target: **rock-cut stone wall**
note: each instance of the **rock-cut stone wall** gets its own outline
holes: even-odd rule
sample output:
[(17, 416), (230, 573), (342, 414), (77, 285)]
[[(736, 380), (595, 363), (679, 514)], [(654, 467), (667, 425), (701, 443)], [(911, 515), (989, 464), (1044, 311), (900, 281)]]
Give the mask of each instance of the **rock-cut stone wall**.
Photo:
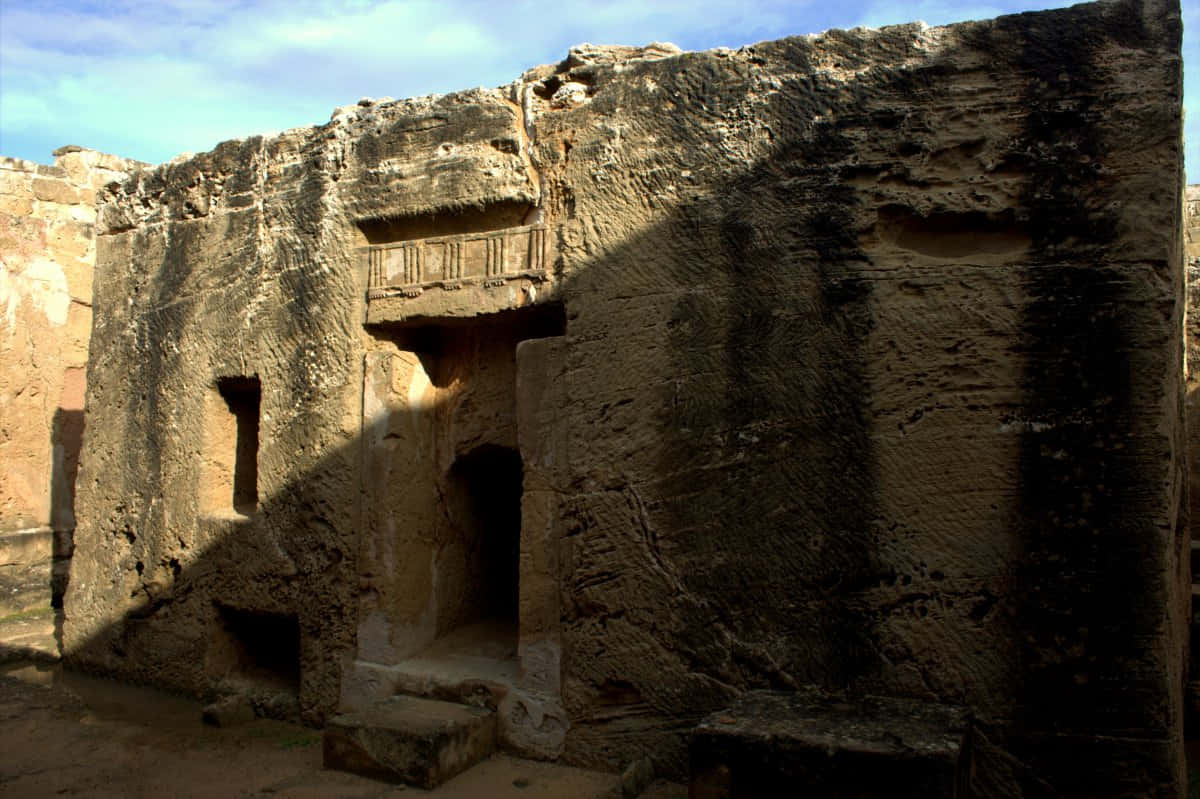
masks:
[(105, 184), (123, 179), (138, 163), (75, 146), (56, 150), (54, 166), (0, 157), (0, 464), (0, 586), (0, 616), (39, 605), (49, 612), (49, 572), (52, 547), (62, 556), (69, 555), (74, 525), (73, 505), (74, 483), (83, 429), (85, 376), (92, 317), (92, 280), (95, 251), (96, 194)]
[(259, 712), (322, 719), (403, 692), (494, 706), (502, 744), (521, 753), (616, 770), (648, 756), (661, 774), (686, 772), (688, 737), (702, 719), (755, 689), (844, 691), (953, 706), (971, 718), (974, 796), (1179, 795), (1183, 789), (1182, 706), (1188, 619), (1180, 11), (1170, 0), (1121, 0), (950, 26), (841, 31), (710, 52), (586, 46), (501, 88), (345, 107), (323, 125), (237, 141), (140, 172), (102, 199), (74, 567), (66, 600), (65, 647), (74, 663), (209, 696), (242, 693)]

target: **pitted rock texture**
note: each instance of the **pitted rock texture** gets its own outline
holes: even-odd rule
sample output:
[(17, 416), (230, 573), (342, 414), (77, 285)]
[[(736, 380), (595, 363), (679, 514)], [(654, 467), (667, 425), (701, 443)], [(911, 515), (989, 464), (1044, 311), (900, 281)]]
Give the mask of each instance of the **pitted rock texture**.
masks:
[[(1172, 795), (1182, 791), (1181, 691), (1187, 630), (1184, 425), (1180, 15), (1176, 3), (1128, 0), (950, 26), (841, 31), (704, 53), (584, 51), (501, 89), (344, 107), (324, 126), (240, 141), (143, 172), (104, 196), (77, 545), (89, 554), (71, 576), (64, 641), (74, 662), (203, 694), (238, 686), (316, 721), (336, 708), (344, 675), (387, 674), (466, 625), (492, 623), (491, 649), (518, 660), (499, 734), (570, 762), (619, 770), (649, 753), (659, 774), (684, 775), (689, 730), (749, 689), (819, 687), (963, 706), (975, 714), (975, 795)], [(493, 274), (478, 318), (445, 282), (368, 300), (371, 253), (382, 247), (529, 226), (545, 226), (554, 260), (533, 298)], [(253, 465), (257, 501), (237, 508), (232, 485)], [(361, 678), (354, 696), (389, 690), (386, 679)], [(270, 658), (251, 642), (265, 636), (284, 657)]]
[(68, 530), (73, 526), (71, 496), (82, 428), (84, 381), (91, 322), (92, 273), (95, 254), (94, 232), (96, 192), (108, 183), (125, 178), (139, 163), (76, 147), (65, 147), (56, 152), (54, 166), (0, 157), (0, 352), (0, 457), (6, 466), (0, 472), (0, 534), (23, 529), (55, 527)]
[[(1186, 333), (1188, 390), (1188, 413), (1191, 418), (1200, 418), (1192, 414), (1200, 413), (1200, 396), (1197, 392), (1200, 375), (1200, 185), (1191, 185), (1186, 187), (1184, 195), (1184, 238), (1188, 312)], [(1192, 424), (1189, 429), (1189, 450), (1191, 454), (1192, 476), (1189, 485), (1194, 496), (1200, 496), (1200, 466), (1195, 456), (1200, 450), (1196, 445), (1200, 440), (1200, 424)], [(1191, 520), (1199, 520), (1200, 505), (1193, 499)]]
[[(98, 244), (103, 278), (97, 282), (95, 302), (102, 309), (93, 333), (93, 379), (88, 391), (96, 425), (88, 433), (81, 502), (89, 508), (79, 534), (90, 554), (73, 572), (65, 646), (81, 664), (201, 694), (244, 691), (255, 697), (261, 711), (321, 720), (338, 702), (341, 658), (353, 648), (359, 594), (360, 440), (364, 354), (375, 340), (362, 329), (365, 278), (356, 249), (378, 228), (436, 210), (470, 219), (469, 208), (525, 207), (538, 191), (519, 147), (502, 144), (521, 136), (520, 110), (501, 91), (353, 107), (323, 127), (225, 143), (212, 152), (145, 171), (106, 195)], [(253, 466), (255, 501), (239, 506), (232, 486), (240, 465)], [(263, 637), (280, 642), (278, 658), (255, 651), (254, 640)], [(242, 435), (257, 437), (257, 450), (243, 460)]]
[[(1183, 201), (1184, 239), (1187, 310), (1187, 322), (1185, 331), (1186, 351), (1186, 414), (1189, 420), (1188, 427), (1188, 469), (1191, 579), (1194, 587), (1200, 578), (1200, 481), (1200, 421), (1200, 339), (1200, 185), (1190, 185), (1185, 188)], [(1194, 723), (1200, 708), (1200, 649), (1194, 645), (1189, 650), (1189, 676), (1187, 705), (1189, 726)], [(1194, 601), (1190, 620), (1193, 637), (1197, 628), (1197, 609)]]
[(12, 623), (48, 620), (64, 589), (75, 523), (73, 497), (82, 436), (86, 364), (92, 317), (91, 298), (95, 243), (96, 192), (108, 183), (125, 178), (139, 163), (69, 145), (55, 152), (55, 165), (44, 165), (18, 159), (0, 158), (0, 463), (0, 616)]

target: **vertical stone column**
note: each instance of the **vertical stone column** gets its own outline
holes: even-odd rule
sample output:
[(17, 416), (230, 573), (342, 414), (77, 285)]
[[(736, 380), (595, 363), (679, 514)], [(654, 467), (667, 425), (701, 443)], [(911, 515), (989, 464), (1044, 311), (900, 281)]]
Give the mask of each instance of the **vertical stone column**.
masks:
[(518, 443), (524, 467), (519, 568), (519, 631), (518, 652), (521, 665), (520, 685), (501, 706), (501, 725), (510, 744), (535, 757), (556, 757), (562, 753), (567, 725), (566, 716), (560, 705), (562, 658), (560, 591), (561, 568), (559, 550), (562, 528), (560, 500), (567, 462), (564, 408), (567, 402), (565, 374), (566, 338), (562, 336), (523, 340), (517, 346), (516, 402)]

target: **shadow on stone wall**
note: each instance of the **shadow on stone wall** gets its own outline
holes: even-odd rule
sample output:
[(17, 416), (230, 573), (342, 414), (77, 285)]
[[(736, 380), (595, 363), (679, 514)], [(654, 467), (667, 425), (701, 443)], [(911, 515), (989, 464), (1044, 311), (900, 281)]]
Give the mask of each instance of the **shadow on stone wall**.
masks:
[(60, 610), (69, 579), (69, 563), (74, 548), (73, 537), (76, 522), (74, 512), (76, 479), (82, 447), (85, 424), (84, 410), (60, 408), (55, 411), (53, 419), (51, 437), (53, 473), (50, 490), (51, 526), (53, 533), (53, 557), (51, 581), (51, 606)]
[[(1059, 16), (1050, 12), (1037, 24), (1009, 22), (987, 29), (989, 51), (1016, 52), (1032, 111), (1007, 148), (1007, 169), (1023, 173), (1011, 238), (1025, 247), (1009, 275), (953, 274), (970, 289), (1008, 279), (1017, 299), (998, 361), (1013, 372), (1020, 400), (982, 413), (990, 427), (953, 428), (941, 447), (967, 450), (1004, 420), (1016, 420), (1017, 455), (984, 491), (996, 504), (907, 516), (945, 535), (896, 532), (897, 497), (923, 479), (902, 435), (881, 426), (878, 390), (905, 379), (936, 388), (919, 359), (934, 352), (949, 366), (974, 368), (955, 330), (932, 334), (887, 376), (889, 335), (921, 335), (877, 293), (895, 279), (876, 264), (879, 185), (940, 146), (942, 131), (890, 108), (902, 97), (927, 108), (954, 105), (955, 65), (946, 60), (851, 81), (836, 95), (801, 88), (775, 94), (759, 114), (773, 142), (738, 175), (695, 166), (714, 189), (654, 214), (632, 237), (597, 245), (560, 286), (567, 313), (569, 454), (560, 507), (564, 703), (572, 722), (565, 758), (612, 769), (648, 752), (664, 774), (684, 773), (687, 733), (697, 720), (749, 688), (803, 686), (902, 695), (969, 706), (976, 714), (979, 795), (1046, 790), (1071, 795), (1174, 788), (1179, 776), (1179, 721), (1161, 649), (1183, 645), (1162, 628), (1183, 529), (1158, 530), (1173, 468), (1159, 426), (1173, 343), (1162, 333), (1177, 311), (1148, 289), (1154, 272), (1121, 263), (1093, 264), (1102, 236), (1079, 263), (1063, 265), (1063, 252), (1121, 222), (1099, 209), (1120, 184), (1080, 170), (1076, 160), (1038, 157), (1047, 147), (1070, 146), (1101, 162), (1110, 152), (1098, 111), (1072, 127), (1033, 81), (1049, 74), (1066, 97), (1097, 91), (1111, 76), (1095, 61), (1097, 46), (1063, 47)], [(122, 580), (133, 589), (134, 606), (67, 657), (72, 663), (207, 696), (250, 685), (264, 712), (298, 713), (314, 724), (332, 711), (341, 669), (353, 652), (357, 604), (335, 587), (358, 584), (357, 531), (335, 528), (336, 506), (360, 495), (354, 475), (363, 442), (351, 441), (261, 504), (253, 516), (200, 519), (205, 546), (185, 562), (159, 556), (130, 508), (106, 525), (106, 545), (128, 549)], [(691, 58), (685, 70), (645, 64), (668, 96), (721, 98), (742, 79), (709, 59)], [(290, 652), (294, 623), (299, 668), (255, 682), (254, 652), (229, 627), (258, 631)], [(663, 121), (684, 154), (711, 145), (697, 105)], [(959, 574), (922, 568), (960, 537), (973, 538), (980, 561), (1007, 552), (1005, 562), (958, 563)], [(763, 46), (764, 54), (811, 75), (804, 39)], [(944, 474), (914, 491), (927, 499), (955, 486), (956, 474)], [(1088, 186), (1096, 189), (1085, 220), (1064, 215)], [(999, 86), (1017, 81), (1006, 63), (988, 75)]]

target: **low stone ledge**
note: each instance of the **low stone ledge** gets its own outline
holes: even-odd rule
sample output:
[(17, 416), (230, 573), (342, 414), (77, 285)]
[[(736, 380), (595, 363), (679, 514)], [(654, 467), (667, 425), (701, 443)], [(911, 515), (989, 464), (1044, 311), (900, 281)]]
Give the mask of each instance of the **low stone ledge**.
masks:
[(0, 564), (8, 565), (15, 564), (31, 564), (44, 562), (48, 565), (55, 552), (55, 537), (53, 529), (49, 527), (38, 527), (0, 533)]
[(967, 797), (966, 777), (969, 772), (968, 714), (961, 708), (907, 699), (831, 696), (814, 689), (792, 693), (750, 691), (729, 709), (709, 716), (694, 731), (690, 746), (691, 798), (706, 799), (796, 795), (885, 796), (896, 798)]

